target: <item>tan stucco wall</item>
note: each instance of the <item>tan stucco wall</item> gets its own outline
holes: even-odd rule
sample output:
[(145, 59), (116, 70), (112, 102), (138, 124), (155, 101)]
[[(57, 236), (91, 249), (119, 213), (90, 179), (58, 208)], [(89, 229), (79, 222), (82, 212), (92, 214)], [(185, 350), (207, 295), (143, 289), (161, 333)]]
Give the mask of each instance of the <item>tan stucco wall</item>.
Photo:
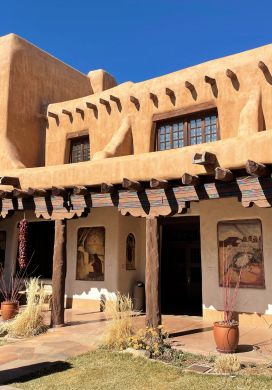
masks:
[[(47, 163), (51, 165), (64, 163), (64, 147), (66, 134), (85, 128), (89, 130), (92, 156), (104, 149), (125, 120), (130, 119), (133, 138), (133, 148), (135, 154), (144, 153), (153, 149), (153, 133), (152, 118), (154, 114), (170, 112), (180, 109), (193, 108), (198, 105), (210, 103), (218, 108), (221, 139), (225, 139), (237, 136), (239, 132), (244, 136), (264, 129), (263, 118), (264, 117), (266, 129), (272, 129), (272, 115), (269, 106), (272, 95), (271, 85), (267, 82), (262, 72), (258, 67), (258, 61), (264, 61), (267, 66), (271, 68), (272, 64), (272, 46), (268, 45), (263, 47), (205, 63), (153, 79), (134, 84), (129, 82), (94, 95), (74, 100), (51, 105), (48, 108), (59, 115), (60, 122), (58, 126), (54, 118), (50, 118), (47, 145)], [(235, 88), (225, 72), (228, 68), (236, 73), (239, 81), (239, 89)], [(214, 92), (209, 84), (205, 83), (204, 79), (206, 75), (216, 79), (218, 92)], [(184, 85), (185, 81), (189, 81), (195, 86), (197, 97), (193, 98), (191, 92)], [(168, 87), (175, 92), (176, 100), (174, 105), (164, 91)], [(97, 105), (98, 111), (97, 118), (91, 110), (86, 108), (86, 101)], [(130, 96), (134, 96), (140, 101), (140, 107), (138, 111), (130, 100)], [(73, 122), (71, 123), (66, 115), (61, 114), (63, 108), (73, 113)], [(149, 96), (150, 91), (158, 96), (158, 107), (155, 106)], [(100, 98), (107, 100), (110, 104), (111, 112), (107, 111), (106, 107), (99, 102)], [(75, 110), (76, 106), (83, 109), (85, 113), (84, 121)], [(115, 102), (110, 100), (110, 94), (120, 99), (121, 110)], [(122, 152), (130, 155), (129, 145), (126, 150)], [(59, 150), (59, 154), (54, 153), (55, 147)]]
[(90, 79), (84, 75), (14, 34), (10, 34), (0, 38), (0, 83), (1, 87), (0, 94), (0, 168), (15, 167), (31, 167), (44, 165), (45, 159), (45, 148), (46, 128), (45, 121), (36, 116), (42, 112), (42, 105), (75, 98), (91, 94), (92, 90)]

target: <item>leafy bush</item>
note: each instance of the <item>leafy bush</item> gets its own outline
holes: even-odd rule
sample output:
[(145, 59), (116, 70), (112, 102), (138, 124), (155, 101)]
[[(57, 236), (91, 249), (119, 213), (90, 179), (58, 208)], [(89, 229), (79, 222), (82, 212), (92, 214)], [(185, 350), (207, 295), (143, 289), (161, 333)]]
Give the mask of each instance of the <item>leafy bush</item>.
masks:
[(165, 349), (170, 347), (165, 343), (165, 340), (169, 335), (164, 331), (162, 326), (159, 326), (157, 330), (152, 328), (146, 328), (145, 330), (141, 329), (134, 335), (129, 338), (128, 339), (125, 347), (130, 348), (146, 350), (150, 353), (150, 357), (158, 357), (164, 353)]
[(44, 322), (43, 307), (45, 301), (46, 295), (45, 289), (40, 283), (38, 278), (34, 278), (29, 281), (31, 282), (26, 282), (26, 289), (27, 303), (26, 308), (13, 319), (7, 322), (3, 322), (0, 326), (0, 333), (6, 333), (12, 337), (28, 337), (32, 336), (37, 335), (46, 331), (47, 327)]
[(215, 371), (219, 373), (229, 373), (229, 374), (237, 372), (241, 369), (241, 364), (237, 356), (233, 354), (229, 354), (225, 355), (222, 355), (218, 357), (215, 361), (214, 366)]

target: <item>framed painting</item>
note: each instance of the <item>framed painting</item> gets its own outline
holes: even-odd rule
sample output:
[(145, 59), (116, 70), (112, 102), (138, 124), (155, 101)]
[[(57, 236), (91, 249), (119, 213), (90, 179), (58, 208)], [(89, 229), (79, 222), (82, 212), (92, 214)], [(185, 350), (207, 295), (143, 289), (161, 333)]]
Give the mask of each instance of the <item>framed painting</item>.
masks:
[(218, 247), (219, 269), (219, 284), (222, 286), (227, 284), (232, 287), (265, 289), (264, 261), (263, 259), (262, 226), (260, 220), (257, 219), (253, 220), (222, 221), (218, 223)]
[(135, 236), (131, 233), (129, 234), (128, 235), (126, 241), (126, 270), (134, 270), (136, 269), (135, 258)]
[(76, 276), (76, 280), (93, 281), (104, 281), (105, 263), (105, 227), (86, 227), (78, 229), (77, 237), (77, 253)]

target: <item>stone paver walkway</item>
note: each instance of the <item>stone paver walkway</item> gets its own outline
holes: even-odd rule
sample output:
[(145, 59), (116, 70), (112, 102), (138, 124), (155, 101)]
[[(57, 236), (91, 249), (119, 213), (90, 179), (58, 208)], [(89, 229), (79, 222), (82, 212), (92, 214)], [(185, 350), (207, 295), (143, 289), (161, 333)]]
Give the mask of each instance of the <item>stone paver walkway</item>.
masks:
[[(57, 362), (64, 362), (69, 358), (86, 352), (94, 349), (99, 345), (106, 322), (104, 314), (99, 312), (91, 312), (80, 310), (72, 310), (70, 309), (65, 312), (67, 326), (56, 329), (51, 329), (45, 334), (30, 339), (20, 340), (1, 346), (0, 347), (0, 385), (10, 382), (15, 382), (17, 378), (34, 372), (44, 367)], [(200, 317), (178, 316), (163, 316), (163, 322), (166, 329), (170, 334), (170, 339), (173, 346), (184, 351), (209, 355), (213, 355), (217, 354), (213, 339), (212, 328), (212, 324), (204, 321)], [(263, 327), (240, 328), (240, 336), (239, 357), (241, 361), (268, 362), (272, 362), (272, 330), (269, 326)], [(136, 327), (144, 327), (145, 316), (140, 316), (135, 318)]]

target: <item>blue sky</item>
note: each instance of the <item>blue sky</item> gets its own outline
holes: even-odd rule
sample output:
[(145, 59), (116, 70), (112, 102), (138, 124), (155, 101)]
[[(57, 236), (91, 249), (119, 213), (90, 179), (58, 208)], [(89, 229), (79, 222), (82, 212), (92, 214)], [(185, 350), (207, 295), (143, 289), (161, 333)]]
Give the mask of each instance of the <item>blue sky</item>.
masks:
[(2, 0), (0, 10), (0, 35), (14, 32), (84, 73), (94, 69), (103, 68), (115, 76), (118, 82), (130, 81), (139, 81), (164, 74), (208, 60), (267, 44), (272, 42), (272, 1), (266, 0), (222, 0), (187, 0), (105, 0), (101, 1), (87, 0), (72, 1), (68, 0)]

